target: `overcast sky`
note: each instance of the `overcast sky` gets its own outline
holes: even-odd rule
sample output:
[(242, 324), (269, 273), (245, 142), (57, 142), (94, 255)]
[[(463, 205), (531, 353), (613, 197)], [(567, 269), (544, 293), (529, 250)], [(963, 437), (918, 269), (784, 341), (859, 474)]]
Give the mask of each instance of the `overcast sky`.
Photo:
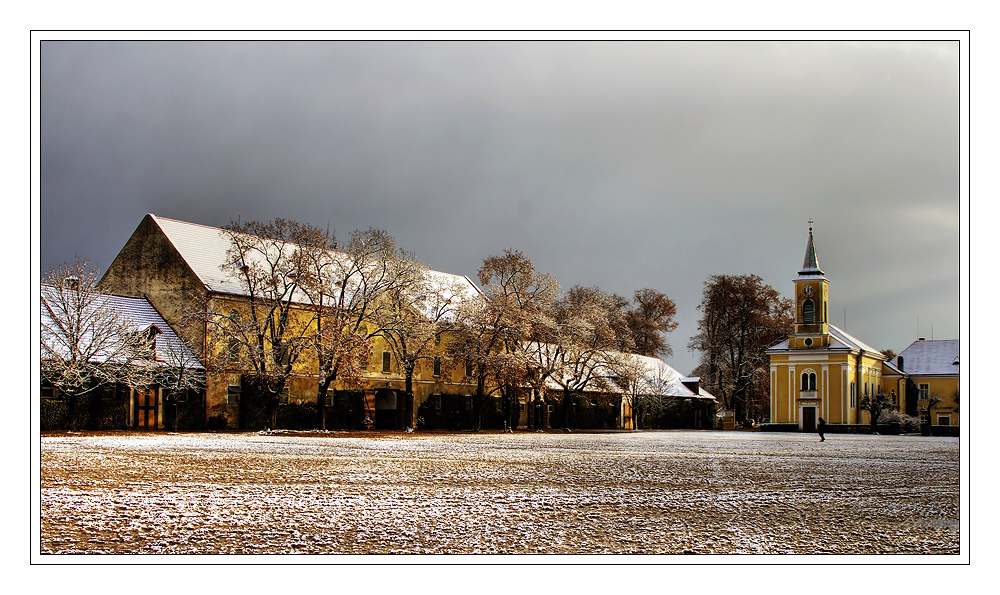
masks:
[(831, 282), (830, 319), (856, 337), (876, 347), (901, 350), (919, 336), (958, 338), (959, 228), (958, 42), (41, 42), (41, 271), (79, 255), (106, 269), (146, 213), (216, 226), (235, 220), (288, 218), (330, 227), (344, 240), (355, 228), (382, 227), (432, 268), (474, 277), (484, 257), (517, 248), (564, 286), (593, 285), (627, 296), (642, 286), (662, 290), (677, 303), (679, 328), (668, 336), (675, 355), (667, 360), (685, 374), (697, 364), (686, 344), (695, 332), (703, 283), (712, 274), (757, 274), (788, 297), (804, 255), (811, 217), (821, 267)]

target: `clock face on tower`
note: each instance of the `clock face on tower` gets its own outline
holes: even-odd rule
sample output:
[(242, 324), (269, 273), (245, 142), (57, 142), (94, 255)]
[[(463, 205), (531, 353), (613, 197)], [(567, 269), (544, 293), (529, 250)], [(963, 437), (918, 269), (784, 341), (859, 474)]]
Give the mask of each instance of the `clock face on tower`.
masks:
[(804, 286), (803, 293), (808, 296), (811, 296), (813, 292), (813, 287), (810, 285)]

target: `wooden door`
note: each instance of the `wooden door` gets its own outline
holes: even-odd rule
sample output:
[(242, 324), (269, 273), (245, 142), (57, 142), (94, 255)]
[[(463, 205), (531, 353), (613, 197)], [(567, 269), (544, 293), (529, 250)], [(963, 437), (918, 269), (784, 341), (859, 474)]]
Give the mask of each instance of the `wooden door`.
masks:
[(802, 428), (804, 432), (816, 432), (816, 407), (803, 407), (803, 426)]
[(141, 429), (158, 429), (158, 408), (159, 403), (158, 396), (158, 390), (154, 388), (148, 389), (136, 389), (136, 401), (134, 427)]

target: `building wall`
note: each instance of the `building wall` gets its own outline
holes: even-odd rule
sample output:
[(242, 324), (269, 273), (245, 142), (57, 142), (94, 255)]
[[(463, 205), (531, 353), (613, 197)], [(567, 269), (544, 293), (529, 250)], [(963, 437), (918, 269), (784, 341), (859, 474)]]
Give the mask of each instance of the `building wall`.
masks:
[[(882, 365), (880, 359), (866, 355), (862, 357), (860, 372), (858, 374), (856, 354), (840, 352), (800, 350), (803, 353), (771, 354), (771, 423), (792, 423), (803, 426), (803, 407), (817, 407), (817, 418), (821, 417), (829, 424), (869, 424), (869, 414), (860, 409), (860, 400), (864, 396), (866, 385), (870, 395), (878, 390), (882, 377)], [(802, 375), (808, 372), (816, 373), (816, 392), (802, 391)], [(857, 383), (855, 398), (851, 398), (851, 382)]]
[[(413, 376), (413, 407), (401, 421), (404, 425), (415, 426), (418, 407), (434, 394), (474, 394), (476, 380), (465, 377), (465, 362), (443, 363), (440, 376), (434, 376), (434, 361), (428, 358), (418, 361)], [(363, 378), (363, 389), (366, 394), (367, 408), (374, 410), (374, 394), (380, 390), (405, 391), (405, 376), (396, 358), (383, 338), (377, 337), (373, 339), (372, 351)], [(206, 398), (207, 416), (224, 415), (230, 428), (239, 426), (238, 407), (228, 399), (230, 383), (238, 383), (238, 376), (251, 370), (234, 368), (226, 368), (209, 375)], [(315, 351), (307, 347), (293, 365), (293, 373), (285, 385), (289, 403), (315, 403), (318, 390), (319, 363)], [(214, 295), (209, 303), (212, 311), (226, 314), (235, 308), (243, 317), (250, 317), (248, 303), (240, 296)], [(304, 307), (292, 310), (291, 316), (294, 333), (308, 332), (312, 314)], [(209, 337), (207, 349), (217, 360), (226, 348), (221, 340)], [(448, 340), (444, 339), (434, 351), (442, 356), (446, 353)], [(383, 353), (389, 353), (390, 362), (389, 371), (383, 371)], [(335, 382), (331, 390), (350, 388), (342, 382)], [(332, 394), (327, 394), (329, 405)], [(399, 399), (397, 407), (402, 407)]]
[(105, 273), (98, 285), (101, 291), (129, 296), (146, 297), (177, 333), (194, 346), (203, 346), (205, 338), (205, 325), (191, 322), (188, 314), (201, 310), (208, 296), (204, 286), (162, 232), (151, 217), (147, 214)]
[[(921, 384), (928, 384), (928, 396), (938, 396), (942, 401), (933, 407), (931, 421), (932, 425), (939, 425), (939, 416), (944, 415), (950, 416), (950, 425), (955, 426), (960, 425), (960, 401), (956, 401), (956, 396), (959, 391), (959, 376), (911, 376), (910, 380), (919, 388)], [(928, 400), (918, 400), (918, 408), (927, 408)]]
[(898, 412), (905, 413), (906, 399), (906, 378), (897, 374), (890, 372), (887, 368), (883, 368), (882, 385), (881, 383), (883, 393), (893, 402), (893, 409)]

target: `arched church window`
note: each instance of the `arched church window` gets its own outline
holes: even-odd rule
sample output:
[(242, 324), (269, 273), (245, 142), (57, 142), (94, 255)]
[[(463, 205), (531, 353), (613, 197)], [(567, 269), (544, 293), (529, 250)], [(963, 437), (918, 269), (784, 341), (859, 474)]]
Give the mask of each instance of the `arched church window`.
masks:
[(802, 373), (801, 380), (801, 391), (816, 391), (816, 373), (809, 371)]
[(814, 302), (810, 299), (808, 299), (803, 302), (802, 312), (803, 310), (803, 322), (808, 323), (813, 323), (815, 320), (815, 309)]

